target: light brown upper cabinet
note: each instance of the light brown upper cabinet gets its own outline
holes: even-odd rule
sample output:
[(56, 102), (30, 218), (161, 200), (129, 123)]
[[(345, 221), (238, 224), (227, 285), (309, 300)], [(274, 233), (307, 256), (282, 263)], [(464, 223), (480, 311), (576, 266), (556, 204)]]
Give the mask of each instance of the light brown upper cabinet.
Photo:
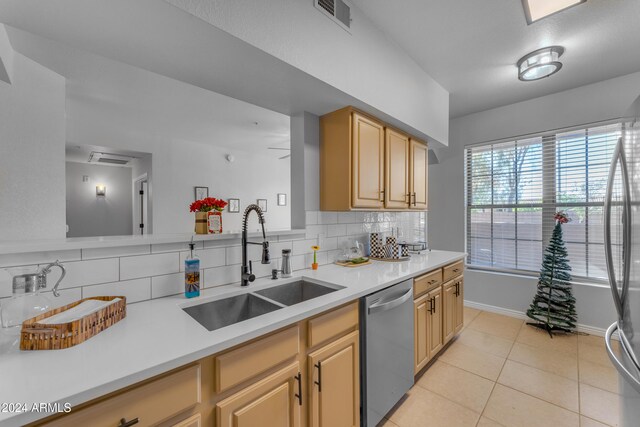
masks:
[(410, 147), (409, 188), (409, 203), (411, 209), (427, 210), (428, 206), (428, 146), (418, 140), (410, 139)]
[(360, 112), (351, 107), (347, 107), (320, 117), (321, 144), (320, 155), (320, 210), (336, 211), (363, 210), (392, 210), (427, 209), (427, 163), (428, 158), (427, 145), (410, 136), (389, 127), (375, 118)]
[(353, 113), (352, 161), (352, 206), (360, 208), (379, 208), (383, 206), (384, 200), (384, 132), (383, 125), (357, 113)]
[(388, 128), (385, 131), (385, 180), (384, 199), (384, 204), (386, 208), (406, 208), (409, 201), (409, 148), (410, 142), (409, 137), (392, 129)]

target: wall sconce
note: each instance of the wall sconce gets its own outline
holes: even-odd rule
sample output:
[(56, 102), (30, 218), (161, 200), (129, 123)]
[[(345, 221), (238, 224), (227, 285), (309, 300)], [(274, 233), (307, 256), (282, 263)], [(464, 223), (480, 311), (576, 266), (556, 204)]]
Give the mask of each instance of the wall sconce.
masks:
[(104, 185), (97, 185), (96, 188), (96, 196), (100, 197), (101, 195), (102, 197), (106, 196), (106, 186)]

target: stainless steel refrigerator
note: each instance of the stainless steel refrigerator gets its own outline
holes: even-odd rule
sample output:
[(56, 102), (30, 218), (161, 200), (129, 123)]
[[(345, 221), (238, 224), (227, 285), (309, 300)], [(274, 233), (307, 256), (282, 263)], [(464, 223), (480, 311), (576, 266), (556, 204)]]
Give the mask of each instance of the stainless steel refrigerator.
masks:
[[(612, 161), (606, 195), (604, 211), (605, 239), (605, 251), (610, 285), (618, 320), (608, 328), (605, 337), (605, 345), (610, 358), (619, 373), (619, 391), (622, 397), (620, 409), (620, 426), (640, 426), (640, 98), (638, 98), (629, 113), (629, 117), (635, 118), (626, 121)], [(619, 337), (619, 346), (611, 341), (616, 331)]]

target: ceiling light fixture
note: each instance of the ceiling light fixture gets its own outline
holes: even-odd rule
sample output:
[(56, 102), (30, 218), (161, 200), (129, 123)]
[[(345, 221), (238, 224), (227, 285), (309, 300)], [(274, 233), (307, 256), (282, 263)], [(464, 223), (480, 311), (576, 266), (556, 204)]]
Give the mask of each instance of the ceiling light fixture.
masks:
[(526, 18), (529, 25), (539, 20), (585, 2), (587, 0), (522, 0), (523, 7), (525, 12)]
[(517, 62), (519, 80), (524, 81), (532, 81), (541, 79), (553, 75), (562, 68), (562, 64), (559, 60), (560, 56), (564, 53), (564, 48), (560, 46), (552, 46), (539, 49), (526, 55)]

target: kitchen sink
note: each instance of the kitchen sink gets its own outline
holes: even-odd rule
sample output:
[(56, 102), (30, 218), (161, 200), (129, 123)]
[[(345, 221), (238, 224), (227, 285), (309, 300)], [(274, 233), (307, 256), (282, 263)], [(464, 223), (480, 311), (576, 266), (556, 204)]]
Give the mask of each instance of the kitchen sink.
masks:
[(337, 291), (343, 287), (331, 287), (303, 280), (297, 281), (257, 291), (254, 293), (261, 295), (279, 303), (289, 306), (322, 296)]
[(262, 315), (279, 309), (283, 307), (249, 293), (183, 308), (185, 312), (207, 329), (211, 331)]

